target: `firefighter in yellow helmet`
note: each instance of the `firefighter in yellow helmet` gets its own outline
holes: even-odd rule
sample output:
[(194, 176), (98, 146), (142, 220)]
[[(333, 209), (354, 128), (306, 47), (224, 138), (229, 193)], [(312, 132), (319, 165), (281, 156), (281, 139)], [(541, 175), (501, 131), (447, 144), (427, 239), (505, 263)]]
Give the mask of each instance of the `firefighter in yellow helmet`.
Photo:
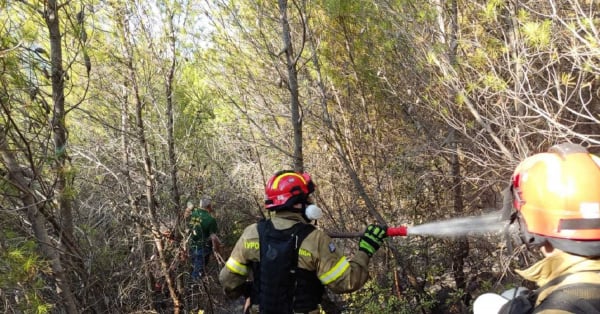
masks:
[(525, 289), (512, 289), (513, 295), (504, 295), (485, 294), (477, 298), (474, 304), (474, 313), (600, 313), (600, 158), (591, 154), (582, 146), (569, 143), (552, 146), (548, 152), (534, 155), (521, 162), (513, 173), (511, 187), (514, 212), (512, 218), (519, 228), (521, 239), (530, 248), (539, 248), (545, 257), (530, 268), (516, 272), (523, 277), (536, 283), (539, 288), (533, 291)]
[(350, 259), (337, 250), (331, 238), (324, 232), (315, 228), (309, 221), (319, 218), (320, 211), (311, 204), (309, 196), (314, 190), (315, 186), (309, 174), (290, 171), (280, 171), (270, 178), (265, 189), (265, 208), (273, 213), (271, 218), (248, 226), (237, 242), (225, 266), (220, 273), (219, 280), (225, 291), (231, 298), (244, 294), (253, 306), (253, 311), (258, 309), (262, 313), (286, 314), (291, 313), (319, 313), (319, 305), (326, 286), (335, 293), (350, 292), (361, 288), (368, 279), (368, 264), (371, 257), (378, 249), (386, 236), (386, 228), (374, 225), (369, 225), (359, 243), (359, 251)]

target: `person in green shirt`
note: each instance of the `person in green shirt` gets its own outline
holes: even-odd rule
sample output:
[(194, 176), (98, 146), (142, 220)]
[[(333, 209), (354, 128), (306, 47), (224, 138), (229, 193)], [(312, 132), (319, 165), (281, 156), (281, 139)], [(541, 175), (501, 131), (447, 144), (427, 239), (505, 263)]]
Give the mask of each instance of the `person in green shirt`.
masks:
[(220, 241), (217, 235), (218, 229), (216, 219), (212, 216), (213, 210), (210, 198), (203, 198), (200, 202), (199, 208), (195, 208), (190, 201), (186, 209), (186, 214), (189, 218), (188, 228), (190, 233), (188, 241), (188, 250), (193, 266), (193, 270), (191, 276), (195, 281), (205, 274), (204, 269), (209, 260), (214, 248), (218, 250), (220, 246)]

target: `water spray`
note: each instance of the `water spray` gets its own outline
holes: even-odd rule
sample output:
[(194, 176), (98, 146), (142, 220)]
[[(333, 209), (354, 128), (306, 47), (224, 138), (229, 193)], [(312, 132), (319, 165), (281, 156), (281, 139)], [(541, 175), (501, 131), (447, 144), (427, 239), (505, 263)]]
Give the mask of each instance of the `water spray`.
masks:
[[(428, 223), (414, 226), (406, 226), (402, 225), (397, 227), (388, 227), (387, 232), (387, 237), (408, 236), (417, 235), (424, 236), (451, 237), (468, 235), (469, 234), (481, 234), (501, 231), (508, 221), (501, 220), (501, 212), (494, 212), (494, 213), (478, 216), (456, 218)], [(333, 238), (351, 238), (363, 236), (360, 232), (341, 233), (327, 232)]]

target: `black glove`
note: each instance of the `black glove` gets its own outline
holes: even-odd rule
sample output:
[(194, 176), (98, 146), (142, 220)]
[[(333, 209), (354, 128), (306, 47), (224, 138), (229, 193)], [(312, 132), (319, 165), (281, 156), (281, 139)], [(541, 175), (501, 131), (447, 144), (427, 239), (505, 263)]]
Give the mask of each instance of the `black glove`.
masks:
[(387, 236), (387, 227), (383, 226), (373, 225), (373, 224), (368, 226), (360, 240), (359, 245), (359, 250), (364, 252), (370, 257), (378, 250), (381, 245), (383, 241)]

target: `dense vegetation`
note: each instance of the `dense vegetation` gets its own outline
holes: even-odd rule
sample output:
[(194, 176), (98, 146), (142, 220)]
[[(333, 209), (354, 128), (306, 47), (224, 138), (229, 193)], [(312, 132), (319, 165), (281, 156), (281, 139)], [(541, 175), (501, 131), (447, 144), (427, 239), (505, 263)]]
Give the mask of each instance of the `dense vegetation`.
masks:
[[(600, 7), (596, 0), (533, 0), (529, 1), (477, 0), (242, 0), (74, 1), (0, 0), (0, 311), (7, 313), (121, 313), (160, 310), (171, 312), (187, 311), (192, 303), (184, 275), (189, 269), (180, 252), (183, 227), (180, 219), (185, 203), (207, 194), (213, 198), (223, 239), (229, 249), (245, 226), (262, 216), (263, 184), (273, 172), (287, 168), (311, 172), (318, 186), (317, 201), (326, 213), (318, 226), (330, 232), (361, 231), (369, 223), (414, 225), (456, 217), (478, 215), (501, 207), (501, 192), (519, 160), (561, 141), (582, 143), (597, 153), (600, 146)], [(390, 239), (371, 264), (373, 280), (352, 295), (330, 296), (328, 311), (391, 313), (466, 313), (477, 294), (522, 284), (511, 271), (532, 262), (530, 253), (505, 245), (500, 235), (470, 236), (452, 238), (413, 237)], [(218, 312), (228, 306), (213, 278), (199, 295), (207, 311)], [(350, 255), (358, 244), (352, 239), (338, 239), (339, 247)]]

